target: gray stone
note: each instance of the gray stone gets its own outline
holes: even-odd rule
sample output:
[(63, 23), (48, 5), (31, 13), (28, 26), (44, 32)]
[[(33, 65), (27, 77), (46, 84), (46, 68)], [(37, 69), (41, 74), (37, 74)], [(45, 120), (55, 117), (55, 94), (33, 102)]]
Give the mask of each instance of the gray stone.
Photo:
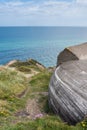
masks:
[(83, 44), (78, 45), (65, 48), (59, 55), (57, 59), (57, 66), (63, 63), (64, 62), (70, 61), (73, 60), (87, 60), (87, 43), (83, 43)]
[(59, 115), (62, 119), (70, 124), (75, 124), (83, 119), (87, 114), (87, 61), (80, 60), (78, 61), (72, 61), (64, 63), (57, 68), (56, 69), (50, 81), (49, 88), (49, 102), (50, 106), (54, 111), (57, 115)]
[(81, 121), (86, 117), (87, 117), (87, 43), (85, 43), (83, 44), (71, 47), (66, 48), (59, 54), (57, 62), (57, 67), (54, 72), (51, 78), (49, 86), (49, 105), (57, 115), (58, 115), (66, 122), (73, 125)]

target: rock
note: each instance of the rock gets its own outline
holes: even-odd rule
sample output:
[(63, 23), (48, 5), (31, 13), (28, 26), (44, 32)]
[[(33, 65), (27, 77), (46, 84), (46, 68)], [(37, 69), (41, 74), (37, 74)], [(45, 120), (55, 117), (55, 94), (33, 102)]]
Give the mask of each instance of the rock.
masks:
[(64, 121), (69, 123), (70, 124), (75, 124), (83, 119), (87, 114), (87, 61), (70, 61), (72, 62), (67, 62), (59, 66), (55, 71), (51, 79), (49, 87), (49, 102), (50, 106), (54, 111), (55, 113), (61, 117)]
[(69, 123), (70, 124), (74, 125), (79, 122), (83, 120), (85, 116), (86, 118), (87, 116), (87, 43), (86, 43), (72, 47), (66, 48), (63, 52), (62, 51), (58, 57), (58, 66), (55, 70), (51, 78), (49, 86), (49, 105), (57, 115), (59, 115), (64, 121)]
[(18, 62), (16, 61), (18, 60), (14, 60), (10, 61), (10, 62), (6, 64), (6, 66), (10, 66)]
[(59, 55), (57, 59), (57, 66), (63, 63), (64, 62), (70, 61), (73, 60), (87, 60), (87, 43), (85, 43), (78, 45), (69, 47), (64, 49)]

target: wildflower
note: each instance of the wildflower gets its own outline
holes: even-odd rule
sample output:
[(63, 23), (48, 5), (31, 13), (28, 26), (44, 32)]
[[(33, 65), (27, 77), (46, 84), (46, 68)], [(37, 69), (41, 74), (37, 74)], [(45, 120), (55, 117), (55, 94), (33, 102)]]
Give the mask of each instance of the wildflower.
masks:
[(87, 125), (83, 124), (81, 125), (84, 127)]
[(36, 117), (34, 119), (43, 117), (43, 114), (38, 114), (34, 116)]

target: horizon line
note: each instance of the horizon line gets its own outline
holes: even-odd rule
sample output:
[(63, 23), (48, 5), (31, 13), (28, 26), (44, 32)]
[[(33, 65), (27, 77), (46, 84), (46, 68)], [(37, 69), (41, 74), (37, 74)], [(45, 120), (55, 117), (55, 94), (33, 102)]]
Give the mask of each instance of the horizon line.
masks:
[(53, 25), (47, 26), (49, 25), (41, 25), (39, 26), (35, 25), (37, 26), (29, 25), (22, 25), (24, 26), (20, 25), (13, 25), (15, 26), (11, 25), (13, 26), (10, 25), (8, 26), (0, 26), (1, 27), (87, 27), (87, 26), (80, 26), (76, 25), (78, 26), (74, 26), (68, 25), (70, 26), (63, 26), (65, 25), (61, 26), (63, 25), (59, 26)]

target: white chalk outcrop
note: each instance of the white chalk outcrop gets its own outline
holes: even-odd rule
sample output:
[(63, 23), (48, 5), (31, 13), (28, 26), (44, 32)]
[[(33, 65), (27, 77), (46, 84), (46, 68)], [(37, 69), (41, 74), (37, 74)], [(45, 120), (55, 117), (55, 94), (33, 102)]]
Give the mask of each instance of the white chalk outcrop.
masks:
[[(87, 44), (82, 44), (84, 45), (77, 46), (70, 50), (74, 50), (74, 52), (71, 52), (79, 59), (77, 60), (72, 60), (72, 59), (66, 62), (64, 60), (65, 58), (63, 60), (61, 56), (61, 61), (64, 61), (64, 62), (57, 67), (50, 81), (49, 88), (49, 103), (50, 107), (54, 110), (55, 113), (61, 117), (64, 121), (69, 123), (70, 124), (76, 124), (78, 122), (82, 121), (87, 114), (87, 59), (86, 61), (87, 55)], [(75, 52), (77, 52), (78, 55), (77, 56)], [(84, 56), (85, 56), (85, 58), (81, 58)], [(76, 51), (79, 50), (79, 52)], [(84, 50), (82, 49), (85, 48)], [(67, 57), (68, 59), (68, 54)]]

